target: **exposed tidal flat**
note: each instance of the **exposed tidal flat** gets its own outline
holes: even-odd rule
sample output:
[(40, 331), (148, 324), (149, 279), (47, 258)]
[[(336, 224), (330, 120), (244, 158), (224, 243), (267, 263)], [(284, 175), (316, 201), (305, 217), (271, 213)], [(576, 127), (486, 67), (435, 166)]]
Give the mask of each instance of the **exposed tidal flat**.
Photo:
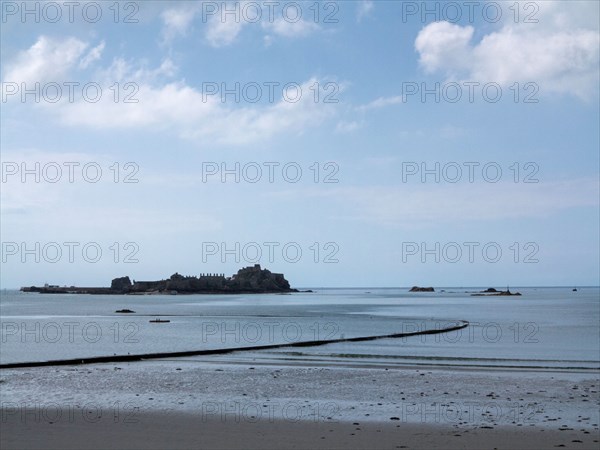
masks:
[[(135, 362), (1, 370), (2, 416), (2, 448), (54, 448), (89, 448), (555, 448), (598, 448), (600, 365), (599, 333), (600, 307), (599, 288), (518, 288), (522, 297), (473, 297), (468, 293), (481, 288), (443, 288), (446, 292), (408, 293), (408, 289), (313, 289), (317, 292), (288, 295), (176, 296), (123, 296), (48, 295), (2, 292), (1, 306), (2, 342), (1, 364), (95, 356), (258, 346), (441, 329), (465, 320), (470, 326), (453, 332), (360, 342), (341, 342), (318, 346), (276, 348), (268, 350)], [(154, 318), (169, 318), (169, 323), (149, 323)], [(125, 307), (136, 313), (122, 314), (114, 312)]]

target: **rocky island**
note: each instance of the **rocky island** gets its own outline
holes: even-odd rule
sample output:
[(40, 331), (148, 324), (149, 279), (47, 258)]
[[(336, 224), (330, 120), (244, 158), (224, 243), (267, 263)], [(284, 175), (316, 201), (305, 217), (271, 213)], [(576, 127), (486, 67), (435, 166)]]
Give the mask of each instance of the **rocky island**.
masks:
[(424, 287), (414, 286), (408, 291), (411, 292), (435, 292), (435, 291), (433, 287)]
[(497, 290), (494, 288), (489, 288), (484, 291), (481, 291), (477, 293), (472, 293), (471, 296), (521, 296), (521, 293), (517, 292), (514, 293), (510, 291), (508, 287), (506, 291), (501, 291)]
[(273, 273), (266, 269), (262, 269), (258, 263), (253, 266), (243, 268), (230, 277), (226, 277), (222, 274), (201, 274), (197, 276), (183, 276), (176, 273), (166, 280), (150, 281), (131, 281), (128, 276), (113, 279), (110, 287), (86, 287), (47, 285), (40, 287), (33, 286), (20, 288), (24, 292), (34, 292), (48, 294), (89, 294), (124, 295), (173, 294), (224, 294), (257, 293), (282, 293), (299, 292), (295, 289), (292, 289), (282, 273)]

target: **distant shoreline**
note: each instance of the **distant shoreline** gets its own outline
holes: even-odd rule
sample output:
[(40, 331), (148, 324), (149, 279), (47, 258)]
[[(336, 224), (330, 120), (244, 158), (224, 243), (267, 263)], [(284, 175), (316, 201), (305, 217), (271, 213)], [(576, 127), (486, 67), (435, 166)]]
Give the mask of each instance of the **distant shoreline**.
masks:
[[(345, 290), (343, 289), (352, 290), (409, 290), (412, 286), (325, 286), (312, 285), (308, 286), (300, 286), (295, 289), (299, 292), (303, 292), (307, 290)], [(565, 289), (572, 290), (575, 286), (578, 290), (585, 289), (600, 289), (600, 286), (594, 285), (574, 285), (546, 286), (515, 285), (513, 289)], [(487, 288), (490, 285), (467, 286), (444, 286), (440, 285), (435, 289), (443, 289), (448, 293), (447, 289), (461, 290), (465, 289), (472, 290), (473, 292)], [(0, 288), (0, 292), (17, 292), (22, 291), (23, 287), (13, 287)], [(69, 287), (62, 285), (61, 288), (65, 289)]]

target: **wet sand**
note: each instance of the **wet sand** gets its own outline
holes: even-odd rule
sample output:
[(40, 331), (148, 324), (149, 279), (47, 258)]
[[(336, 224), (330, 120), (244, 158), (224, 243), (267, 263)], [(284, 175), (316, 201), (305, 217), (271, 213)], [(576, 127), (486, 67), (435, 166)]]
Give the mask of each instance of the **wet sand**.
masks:
[(517, 429), (509, 427), (494, 429), (478, 429), (458, 431), (447, 425), (377, 423), (317, 423), (305, 421), (295, 423), (279, 420), (271, 422), (264, 420), (255, 423), (215, 420), (203, 421), (199, 415), (176, 413), (145, 413), (138, 416), (136, 423), (113, 423), (109, 420), (98, 423), (91, 423), (81, 420), (75, 423), (50, 423), (43, 421), (24, 424), (14, 418), (2, 424), (2, 449), (229, 449), (468, 449), (545, 449), (562, 448), (597, 449), (599, 444), (592, 442), (599, 436), (583, 435), (576, 430), (564, 432), (540, 429)]
[(292, 362), (239, 361), (232, 358), (185, 358), (130, 363), (0, 370), (2, 411), (0, 442), (2, 448), (307, 448), (329, 448), (526, 449), (565, 448), (594, 449), (599, 447), (599, 372), (476, 369), (462, 370), (430, 366), (372, 365), (355, 361), (333, 367), (311, 365), (310, 361)]

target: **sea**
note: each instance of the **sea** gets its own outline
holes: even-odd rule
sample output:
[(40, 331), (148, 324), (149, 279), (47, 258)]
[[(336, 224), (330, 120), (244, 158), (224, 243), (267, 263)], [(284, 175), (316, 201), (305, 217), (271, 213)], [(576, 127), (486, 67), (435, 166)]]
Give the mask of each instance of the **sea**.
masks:
[[(42, 294), (5, 290), (0, 291), (0, 323), (1, 331), (0, 364), (51, 361), (105, 356), (231, 349), (239, 349), (225, 357), (240, 360), (245, 358), (290, 364), (334, 365), (339, 364), (465, 368), (504, 368), (508, 370), (567, 371), (597, 374), (600, 369), (600, 287), (519, 287), (511, 287), (512, 292), (520, 292), (522, 296), (473, 296), (487, 287), (442, 287), (433, 292), (410, 293), (408, 288), (306, 288), (314, 291), (289, 294), (220, 295), (116, 295)], [(429, 330), (441, 332), (392, 338), (384, 336), (401, 333), (412, 333)], [(343, 339), (377, 337), (372, 340), (338, 342)], [(297, 345), (313, 341), (325, 342), (324, 346)], [(468, 327), (448, 332), (442, 332), (466, 322)], [(255, 346), (274, 346), (256, 351)], [(134, 311), (129, 313), (116, 312), (124, 309)]]

